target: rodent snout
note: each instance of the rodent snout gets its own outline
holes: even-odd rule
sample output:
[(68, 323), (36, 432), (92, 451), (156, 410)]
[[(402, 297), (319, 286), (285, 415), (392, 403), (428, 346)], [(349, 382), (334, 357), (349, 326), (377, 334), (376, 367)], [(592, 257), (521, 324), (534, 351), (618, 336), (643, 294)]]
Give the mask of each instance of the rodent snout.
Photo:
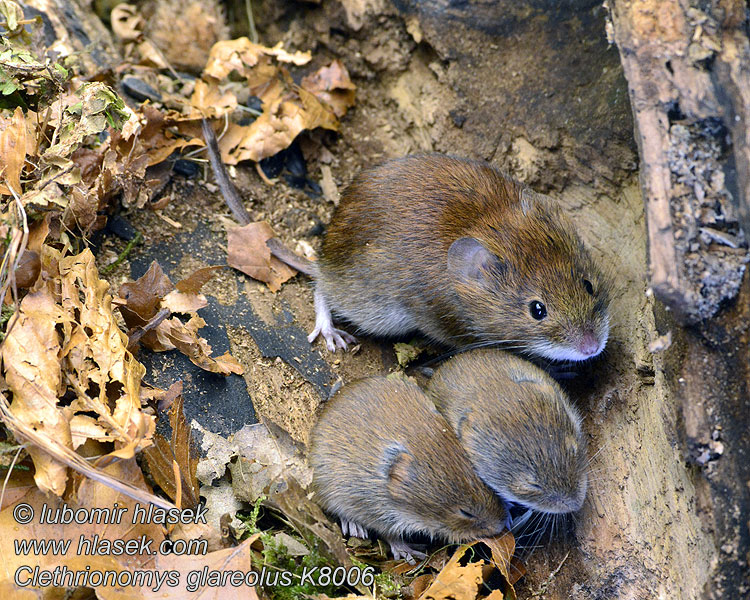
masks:
[(597, 355), (602, 350), (600, 341), (593, 331), (586, 331), (579, 342), (577, 350), (583, 355), (590, 357)]

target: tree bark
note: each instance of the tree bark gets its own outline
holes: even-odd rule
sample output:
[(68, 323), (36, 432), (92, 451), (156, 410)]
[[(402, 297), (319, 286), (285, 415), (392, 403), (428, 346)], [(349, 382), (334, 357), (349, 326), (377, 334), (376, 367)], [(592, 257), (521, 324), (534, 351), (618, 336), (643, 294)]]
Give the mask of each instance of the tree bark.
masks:
[(704, 3), (669, 0), (610, 0), (611, 20), (610, 32), (619, 48), (632, 102), (641, 159), (641, 182), (646, 204), (651, 285), (657, 296), (688, 323), (714, 316), (723, 302), (736, 296), (748, 258), (746, 239), (738, 223), (750, 232), (750, 65), (750, 47), (745, 3), (738, 0)]

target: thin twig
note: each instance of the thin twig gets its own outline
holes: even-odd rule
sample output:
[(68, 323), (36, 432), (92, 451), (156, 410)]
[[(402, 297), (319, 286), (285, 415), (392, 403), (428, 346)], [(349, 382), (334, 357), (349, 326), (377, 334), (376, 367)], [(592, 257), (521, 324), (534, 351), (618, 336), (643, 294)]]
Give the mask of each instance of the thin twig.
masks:
[(144, 238), (139, 230), (131, 241), (129, 241), (126, 247), (123, 251), (114, 262), (101, 268), (101, 273), (105, 274), (110, 272), (125, 260), (134, 247)]
[(248, 19), (250, 39), (254, 44), (258, 44), (258, 37), (257, 30), (255, 25), (252, 7), (252, 0), (245, 0), (246, 11)]
[(532, 593), (530, 597), (537, 597), (541, 596), (546, 593), (549, 586), (553, 581), (555, 577), (559, 572), (567, 559), (571, 551), (568, 551), (562, 560), (554, 571), (550, 573), (546, 581), (542, 583), (538, 591)]
[(243, 226), (247, 225), (251, 223), (251, 219), (244, 206), (238, 191), (230, 179), (223, 163), (215, 134), (208, 120), (204, 119), (201, 122), (203, 134), (207, 149), (210, 162), (215, 180), (221, 191), (227, 205), (237, 221)]
[(75, 165), (71, 165), (71, 166), (64, 170), (58, 173), (46, 181), (39, 187), (37, 191), (42, 191), (45, 187), (59, 178), (71, 172), (75, 167)]
[(154, 329), (169, 316), (171, 315), (171, 311), (166, 308), (162, 308), (157, 312), (155, 316), (150, 319), (144, 326), (136, 328), (129, 336), (128, 343), (128, 349), (132, 348), (147, 332)]
[(24, 445), (20, 445), (8, 469), (8, 473), (7, 473), (3, 483), (2, 489), (0, 492), (0, 507), (2, 507), (6, 489), (7, 485), (16, 462), (21, 452), (24, 448)]

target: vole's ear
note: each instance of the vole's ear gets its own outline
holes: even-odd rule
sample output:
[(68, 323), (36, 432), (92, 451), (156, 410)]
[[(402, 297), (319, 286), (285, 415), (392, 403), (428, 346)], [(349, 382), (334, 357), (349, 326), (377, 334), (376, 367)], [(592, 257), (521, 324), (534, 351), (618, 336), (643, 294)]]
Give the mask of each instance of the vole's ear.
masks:
[(398, 443), (394, 443), (386, 448), (383, 454), (382, 461), (382, 471), (387, 479), (387, 488), (392, 497), (397, 498), (403, 495), (405, 489), (408, 489), (409, 473), (413, 458), (402, 444)]
[(504, 272), (506, 266), (497, 256), (488, 250), (476, 239), (472, 237), (463, 237), (453, 242), (448, 251), (448, 258), (447, 262), (449, 271), (463, 280), (474, 281), (482, 281), (490, 271)]
[(456, 436), (460, 442), (466, 437), (466, 433), (470, 433), (471, 426), (472, 426), (470, 417), (472, 410), (467, 408), (461, 412), (460, 416), (456, 424)]

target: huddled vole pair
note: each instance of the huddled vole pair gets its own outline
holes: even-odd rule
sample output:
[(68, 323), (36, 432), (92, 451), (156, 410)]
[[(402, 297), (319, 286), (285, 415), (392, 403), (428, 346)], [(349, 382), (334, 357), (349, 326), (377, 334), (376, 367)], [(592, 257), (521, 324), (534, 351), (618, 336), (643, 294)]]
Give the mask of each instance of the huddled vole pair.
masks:
[(380, 377), (369, 378), (342, 388), (325, 406), (312, 433), (309, 460), (313, 469), (316, 498), (326, 510), (340, 517), (344, 529), (361, 536), (365, 530), (374, 531), (391, 544), (395, 558), (407, 554), (401, 537), (407, 534), (421, 534), (455, 543), (500, 534), (509, 522), (507, 500), (537, 511), (560, 514), (581, 508), (587, 488), (585, 440), (582, 435), (579, 416), (555, 381), (537, 366), (497, 349), (478, 349), (453, 357), (436, 370), (426, 392), (410, 381)]
[(393, 159), (359, 174), (345, 192), (328, 228), (318, 263), (299, 266), (315, 279), (316, 325), (309, 338), (311, 342), (321, 334), (330, 350), (345, 346), (355, 338), (333, 326), (331, 312), (353, 324), (359, 332), (381, 336), (402, 336), (417, 329), (440, 343), (453, 347), (479, 343), (502, 344), (525, 353), (554, 360), (584, 361), (602, 352), (609, 334), (609, 285), (560, 208), (550, 200), (503, 176), (490, 164), (435, 154)]

